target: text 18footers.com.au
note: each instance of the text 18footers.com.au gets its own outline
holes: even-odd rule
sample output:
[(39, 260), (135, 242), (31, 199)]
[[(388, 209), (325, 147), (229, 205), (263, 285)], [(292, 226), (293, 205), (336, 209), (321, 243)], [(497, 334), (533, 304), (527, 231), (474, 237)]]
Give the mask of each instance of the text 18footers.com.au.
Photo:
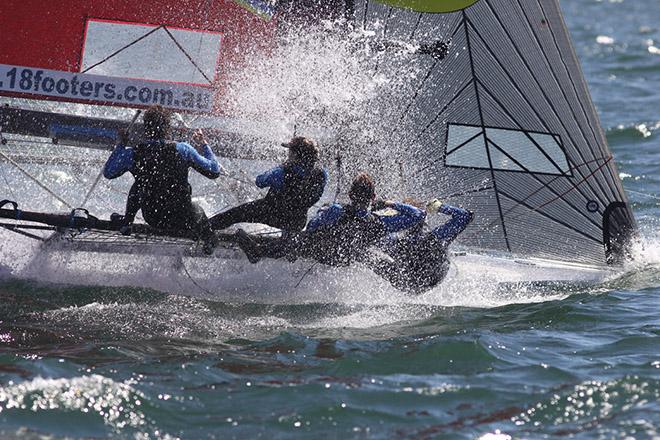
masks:
[(211, 87), (183, 84), (157, 83), (147, 81), (33, 68), (7, 65), (0, 65), (0, 92), (7, 92), (60, 98), (64, 100), (85, 101), (90, 103), (113, 104), (128, 106), (138, 106), (161, 105), (172, 109), (207, 112), (211, 110), (212, 102), (212, 91)]

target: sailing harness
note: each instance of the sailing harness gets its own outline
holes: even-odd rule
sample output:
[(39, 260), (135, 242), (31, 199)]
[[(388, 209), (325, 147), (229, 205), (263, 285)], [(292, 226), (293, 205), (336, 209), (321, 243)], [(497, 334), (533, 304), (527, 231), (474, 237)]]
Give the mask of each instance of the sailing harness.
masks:
[(192, 201), (192, 189), (188, 181), (188, 167), (178, 153), (175, 142), (157, 141), (159, 142), (144, 143), (137, 145), (134, 149), (134, 165), (132, 170), (138, 190), (143, 214), (146, 221), (153, 226), (165, 229), (170, 227), (172, 219), (180, 216), (182, 210), (189, 211)]

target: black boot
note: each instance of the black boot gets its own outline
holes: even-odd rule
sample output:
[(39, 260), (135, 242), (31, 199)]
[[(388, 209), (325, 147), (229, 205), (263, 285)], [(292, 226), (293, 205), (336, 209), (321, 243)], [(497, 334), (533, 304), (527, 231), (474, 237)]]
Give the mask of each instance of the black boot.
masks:
[(255, 242), (249, 235), (249, 234), (242, 229), (238, 229), (238, 230), (234, 235), (236, 242), (244, 253), (250, 262), (250, 263), (254, 264), (259, 262), (261, 258), (258, 246)]
[(219, 239), (215, 233), (213, 233), (203, 238), (203, 243), (203, 248), (202, 246), (203, 252), (207, 255), (211, 255), (213, 254), (215, 249), (219, 243)]

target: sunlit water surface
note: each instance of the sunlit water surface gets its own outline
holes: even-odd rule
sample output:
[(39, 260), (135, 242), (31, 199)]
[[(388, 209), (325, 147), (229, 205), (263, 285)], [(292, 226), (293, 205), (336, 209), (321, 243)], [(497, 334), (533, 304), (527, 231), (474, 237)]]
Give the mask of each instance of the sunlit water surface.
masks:
[[(540, 292), (522, 288), (503, 296), (489, 285), (466, 284), (434, 302), (338, 303), (331, 301), (300, 305), (273, 305), (224, 303), (144, 289), (80, 287), (15, 279), (6, 260), (19, 259), (26, 249), (4, 245), (0, 287), (0, 436), (22, 438), (234, 438), (470, 438), (655, 438), (660, 437), (660, 243), (658, 235), (659, 201), (643, 194), (660, 194), (660, 115), (660, 29), (660, 3), (648, 0), (563, 0), (563, 8), (612, 149), (641, 226), (643, 241), (637, 248), (638, 259), (620, 279), (588, 289), (564, 287)], [(369, 285), (355, 279), (357, 299), (369, 294)], [(72, 176), (52, 174), (51, 179), (68, 179)], [(313, 278), (306, 280), (309, 289), (316, 289)], [(190, 294), (193, 285), (175, 293)]]

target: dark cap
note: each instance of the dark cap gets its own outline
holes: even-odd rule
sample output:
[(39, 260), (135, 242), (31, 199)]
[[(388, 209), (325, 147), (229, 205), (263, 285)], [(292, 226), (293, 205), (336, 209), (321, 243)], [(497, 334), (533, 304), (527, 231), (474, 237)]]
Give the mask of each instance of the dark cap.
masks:
[(291, 150), (304, 162), (317, 162), (320, 158), (320, 150), (317, 143), (312, 139), (305, 137), (294, 137), (289, 142), (281, 144), (282, 146)]

